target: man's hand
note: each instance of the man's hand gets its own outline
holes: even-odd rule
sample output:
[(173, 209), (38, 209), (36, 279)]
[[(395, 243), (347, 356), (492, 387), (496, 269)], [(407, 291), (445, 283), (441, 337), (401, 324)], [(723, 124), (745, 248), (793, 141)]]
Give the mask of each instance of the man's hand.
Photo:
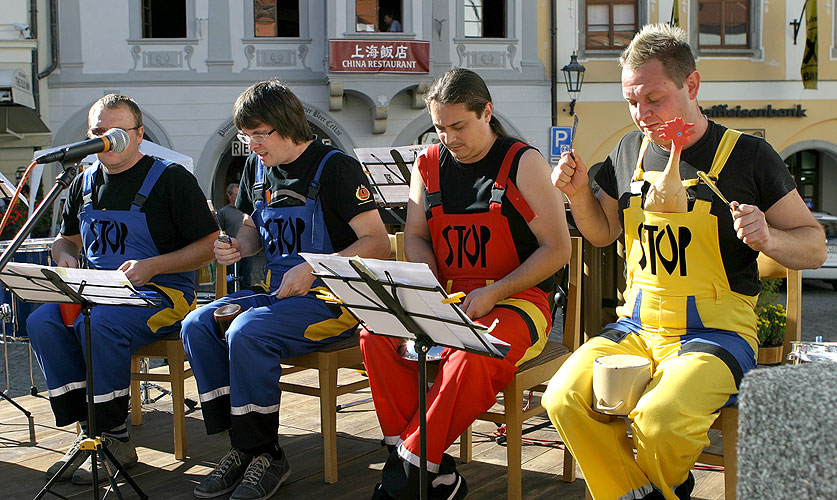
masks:
[(496, 303), (504, 297), (498, 297), (492, 284), (487, 286), (475, 289), (468, 293), (465, 299), (460, 307), (467, 316), (473, 320), (480, 318), (486, 315), (495, 307)]
[(216, 240), (214, 243), (214, 251), (217, 262), (220, 264), (228, 266), (233, 264), (241, 259), (240, 244), (236, 238), (230, 238), (230, 243), (222, 240)]
[(301, 296), (307, 294), (310, 290), (315, 278), (312, 268), (306, 261), (293, 267), (284, 274), (278, 290), (275, 294), (277, 298), (282, 298), (294, 296)]
[(118, 269), (124, 272), (134, 286), (143, 286), (156, 274), (147, 259), (141, 260), (129, 260), (124, 262)]
[(736, 232), (737, 237), (755, 251), (764, 251), (768, 246), (770, 239), (769, 227), (766, 221), (765, 215), (758, 207), (753, 205), (743, 204), (733, 201), (731, 205), (734, 228)]
[(571, 198), (589, 184), (589, 178), (586, 166), (583, 162), (581, 156), (573, 150), (562, 153), (559, 163), (553, 169), (551, 176), (552, 183), (569, 198)]
[(78, 268), (78, 263), (77, 259), (69, 255), (63, 254), (56, 263), (56, 267), (74, 268)]

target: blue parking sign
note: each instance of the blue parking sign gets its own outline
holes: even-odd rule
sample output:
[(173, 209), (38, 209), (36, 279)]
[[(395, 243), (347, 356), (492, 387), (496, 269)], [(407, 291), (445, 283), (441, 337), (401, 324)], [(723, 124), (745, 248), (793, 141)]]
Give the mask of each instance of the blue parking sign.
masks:
[(555, 158), (559, 157), (564, 151), (569, 151), (572, 141), (572, 127), (566, 126), (559, 126), (557, 127), (551, 127), (551, 141), (550, 156)]

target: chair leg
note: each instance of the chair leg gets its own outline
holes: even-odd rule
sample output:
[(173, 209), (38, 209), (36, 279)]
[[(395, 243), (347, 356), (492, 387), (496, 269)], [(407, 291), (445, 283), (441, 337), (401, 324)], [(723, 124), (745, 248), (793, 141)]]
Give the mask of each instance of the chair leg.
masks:
[(186, 456), (186, 451), (184, 386), (185, 380), (184, 371), (185, 355), (182, 345), (178, 342), (170, 342), (167, 349), (173, 409), (174, 449), (174, 455), (177, 460), (185, 460)]
[[(136, 380), (132, 377), (130, 384), (131, 423), (134, 426), (138, 426), (142, 424), (142, 411), (140, 389), (140, 380)], [(131, 375), (140, 373), (140, 366), (141, 358), (138, 356), (131, 356)]]
[(319, 355), (319, 376), (321, 423), (321, 430), (324, 446), (324, 479), (327, 484), (337, 483), (338, 475), (337, 442), (336, 429), (337, 367), (335, 356), (324, 353)]
[(737, 476), (737, 450), (738, 428), (738, 412), (737, 408), (727, 408), (721, 411), (722, 425), (723, 458), (724, 464), (725, 500), (736, 500)]
[(472, 426), (468, 426), (468, 428), (461, 434), (460, 439), (460, 462), (464, 464), (469, 463), (472, 459)]
[(562, 481), (567, 482), (571, 482), (575, 481), (576, 477), (576, 463), (574, 458), (572, 454), (566, 446), (566, 444), (564, 444), (563, 473)]
[(509, 500), (520, 500), (522, 496), (522, 409), (521, 402), (523, 398), (522, 391), (517, 384), (517, 377), (513, 377), (512, 381), (504, 391), (504, 406), (507, 450), (508, 488), (507, 496)]

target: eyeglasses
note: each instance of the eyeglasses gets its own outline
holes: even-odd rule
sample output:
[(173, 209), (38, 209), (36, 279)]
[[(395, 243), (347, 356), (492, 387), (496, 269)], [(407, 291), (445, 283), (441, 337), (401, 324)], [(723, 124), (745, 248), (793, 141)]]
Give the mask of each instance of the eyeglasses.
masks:
[(240, 131), (237, 133), (237, 137), (242, 143), (247, 144), (261, 144), (265, 143), (270, 135), (276, 131), (275, 129), (271, 129), (268, 133), (261, 133), (250, 135), (245, 134), (245, 133)]
[[(88, 134), (92, 137), (99, 137), (105, 135), (110, 129), (115, 127), (109, 128), (93, 128), (88, 130)], [(127, 131), (132, 130), (136, 130), (142, 126), (140, 125), (134, 127), (121, 129)]]

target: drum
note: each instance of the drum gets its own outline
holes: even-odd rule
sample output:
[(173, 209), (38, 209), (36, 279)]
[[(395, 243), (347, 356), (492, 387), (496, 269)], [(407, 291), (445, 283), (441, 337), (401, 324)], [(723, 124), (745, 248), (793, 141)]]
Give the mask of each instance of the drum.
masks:
[[(53, 238), (26, 239), (15, 253), (12, 262), (30, 263), (48, 266), (52, 264), (50, 253)], [(0, 303), (11, 305), (14, 318), (12, 332), (13, 337), (29, 338), (26, 329), (26, 321), (29, 315), (42, 304), (38, 303), (24, 302), (16, 297), (12, 297), (2, 284), (0, 284)], [(0, 243), (0, 253), (8, 247), (9, 241)]]
[(820, 342), (798, 341), (792, 341), (792, 350), (788, 355), (788, 359), (794, 364), (828, 361), (837, 362), (837, 342)]
[(610, 355), (599, 357), (594, 361), (593, 372), (593, 409), (601, 413), (619, 416), (626, 416), (633, 410), (652, 377), (650, 360), (639, 356), (629, 355)]
[(218, 327), (220, 336), (224, 337), (227, 330), (234, 319), (243, 311), (239, 304), (226, 304), (219, 307), (213, 312), (213, 316)]

